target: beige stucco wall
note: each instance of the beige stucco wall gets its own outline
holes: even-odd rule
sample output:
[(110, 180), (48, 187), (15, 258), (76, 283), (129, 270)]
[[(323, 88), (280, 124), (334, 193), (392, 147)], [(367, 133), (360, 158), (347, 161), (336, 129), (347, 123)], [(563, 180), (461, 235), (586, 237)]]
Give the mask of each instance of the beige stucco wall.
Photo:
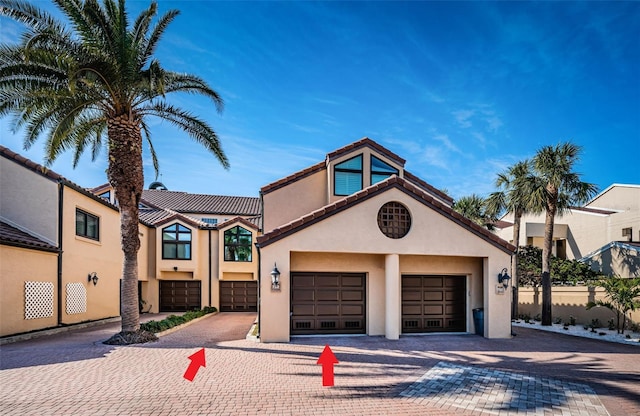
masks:
[(618, 247), (612, 247), (591, 257), (586, 263), (590, 265), (593, 270), (599, 271), (606, 275), (613, 275), (627, 278), (640, 277), (640, 258), (639, 249), (633, 249)]
[[(345, 211), (338, 213), (261, 249), (261, 269), (261, 340), (266, 342), (289, 341), (289, 312), (290, 296), (289, 275), (290, 271), (298, 271), (298, 258), (292, 254), (300, 252), (315, 253), (303, 266), (308, 270), (314, 267), (313, 261), (319, 261), (317, 271), (323, 271), (322, 266), (328, 266), (319, 253), (337, 253), (365, 255), (366, 262), (357, 257), (349, 267), (355, 267), (368, 274), (370, 300), (379, 299), (385, 292), (384, 286), (385, 275), (383, 258), (391, 254), (400, 255), (400, 272), (419, 266), (428, 268), (434, 260), (404, 260), (404, 256), (418, 256), (447, 257), (436, 261), (447, 274), (463, 274), (471, 276), (471, 305), (483, 305), (485, 309), (485, 337), (510, 337), (510, 294), (496, 295), (494, 288), (500, 269), (510, 266), (510, 255), (475, 235), (397, 189), (390, 190), (358, 204)], [(390, 201), (400, 201), (411, 211), (413, 224), (408, 234), (402, 239), (389, 239), (380, 232), (377, 225), (377, 212), (382, 205)], [(281, 291), (271, 291), (269, 273), (275, 261), (281, 273)], [(367, 317), (367, 326), (371, 334), (379, 334), (385, 323), (380, 321), (380, 314), (374, 314)], [(457, 258), (473, 258), (460, 262)], [(481, 263), (482, 271), (478, 271)], [(481, 283), (475, 279), (483, 279)]]
[[(0, 336), (3, 336), (57, 326), (57, 254), (8, 246), (0, 245), (0, 305)], [(52, 302), (53, 310), (52, 316), (35, 319), (25, 319), (25, 281), (44, 282), (49, 282), (53, 284), (54, 289)]]
[[(573, 287), (552, 287), (552, 311), (553, 321), (557, 318), (561, 318), (563, 322), (569, 322), (570, 316), (574, 316), (578, 324), (587, 324), (591, 323), (592, 319), (599, 319), (602, 324), (606, 326), (608, 321), (615, 318), (615, 314), (608, 309), (603, 307), (597, 307), (586, 311), (586, 306), (589, 301), (606, 300), (606, 294), (603, 288), (598, 287), (577, 286)], [(523, 287), (519, 289), (519, 315), (527, 314), (532, 318), (541, 313), (542, 295), (541, 287)], [(640, 310), (631, 313), (631, 317), (634, 322), (640, 323)]]
[(267, 232), (279, 226), (287, 223), (322, 207), (327, 204), (327, 171), (325, 169), (298, 180), (282, 188), (271, 191), (263, 195), (263, 230)]
[[(622, 229), (631, 227), (633, 231), (633, 241), (640, 241), (640, 186), (618, 186), (610, 189), (589, 203), (586, 207), (606, 210), (621, 211), (608, 215), (575, 210), (556, 216), (555, 225), (566, 224), (568, 229), (566, 235), (566, 254), (568, 259), (579, 259), (613, 241), (623, 241), (628, 238), (622, 236)], [(534, 241), (534, 245), (541, 247), (544, 230), (545, 213), (540, 214), (527, 214), (522, 218), (521, 245), (526, 244), (525, 236), (541, 236)], [(497, 231), (497, 235), (508, 241), (512, 240), (513, 231), (510, 227)], [(510, 214), (502, 218), (506, 221), (512, 222), (514, 217)], [(554, 238), (565, 238), (562, 234), (554, 232)]]
[[(112, 232), (120, 229), (119, 212), (68, 187), (64, 187), (64, 206), (63, 214), (62, 273), (63, 278), (62, 297), (63, 304), (62, 323), (68, 324), (119, 316), (120, 284), (122, 269), (122, 255), (119, 232)], [(75, 232), (75, 220), (76, 208), (99, 217), (99, 241), (77, 236)], [(86, 289), (86, 312), (67, 314), (67, 287), (68, 283), (81, 283)], [(87, 281), (88, 274), (94, 272), (100, 277), (96, 285)]]
[(58, 185), (55, 181), (33, 172), (18, 164), (0, 156), (0, 218), (13, 225), (28, 232), (28, 233), (57, 246), (58, 198)]

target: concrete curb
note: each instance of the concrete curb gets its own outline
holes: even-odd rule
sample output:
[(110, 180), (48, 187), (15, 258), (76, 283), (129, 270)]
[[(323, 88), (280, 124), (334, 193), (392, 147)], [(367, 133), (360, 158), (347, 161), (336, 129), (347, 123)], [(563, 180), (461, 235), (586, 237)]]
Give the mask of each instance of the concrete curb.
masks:
[(205, 315), (201, 317), (197, 318), (194, 319), (179, 325), (173, 327), (161, 332), (155, 333), (156, 337), (161, 337), (170, 334), (190, 325), (205, 319), (206, 318), (216, 315), (220, 312), (216, 311)]
[(53, 328), (22, 334), (0, 338), (0, 346), (3, 345), (49, 336), (72, 331), (75, 330), (99, 326), (104, 324), (120, 322), (122, 318), (118, 317), (113, 317), (95, 321), (86, 322)]
[(258, 323), (256, 321), (251, 327), (247, 334), (245, 338), (246, 340), (256, 342), (260, 342), (258, 336), (254, 335), (252, 335), (254, 331), (254, 330), (258, 325)]

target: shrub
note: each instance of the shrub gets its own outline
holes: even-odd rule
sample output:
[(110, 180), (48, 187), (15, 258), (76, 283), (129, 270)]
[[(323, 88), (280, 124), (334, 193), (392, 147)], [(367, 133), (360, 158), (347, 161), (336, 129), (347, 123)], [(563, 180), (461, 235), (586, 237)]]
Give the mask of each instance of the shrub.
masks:
[(175, 315), (171, 315), (161, 321), (155, 321), (153, 320), (140, 325), (141, 329), (154, 333), (162, 332), (171, 328), (182, 324), (218, 310), (214, 307), (206, 307), (200, 310), (189, 311), (180, 316)]
[(570, 323), (568, 323), (572, 326), (575, 326), (576, 324), (576, 318), (574, 316), (570, 316)]

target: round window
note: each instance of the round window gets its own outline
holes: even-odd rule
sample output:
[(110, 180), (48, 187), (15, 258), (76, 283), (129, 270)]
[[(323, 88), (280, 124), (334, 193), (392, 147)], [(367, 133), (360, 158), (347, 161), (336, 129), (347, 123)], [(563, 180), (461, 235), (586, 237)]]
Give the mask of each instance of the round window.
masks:
[(388, 202), (379, 209), (377, 220), (379, 228), (384, 235), (393, 239), (398, 239), (404, 237), (409, 232), (411, 225), (411, 217), (407, 208), (398, 202)]

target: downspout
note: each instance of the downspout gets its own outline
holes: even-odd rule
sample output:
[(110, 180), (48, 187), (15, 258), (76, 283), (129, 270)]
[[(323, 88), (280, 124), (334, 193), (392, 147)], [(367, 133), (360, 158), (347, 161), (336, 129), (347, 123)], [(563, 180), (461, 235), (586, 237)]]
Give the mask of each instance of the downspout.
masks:
[(64, 181), (59, 179), (58, 184), (58, 250), (59, 248), (57, 263), (57, 284), (58, 288), (57, 305), (57, 324), (58, 326), (62, 325), (62, 289), (63, 279), (62, 272), (63, 260), (62, 256), (63, 252), (63, 211)]
[(208, 306), (211, 307), (212, 305), (212, 257), (211, 253), (212, 249), (211, 244), (211, 229), (208, 229), (208, 279), (209, 283), (208, 300)]
[(256, 242), (256, 246), (258, 257), (258, 290), (257, 294), (258, 298), (257, 302), (258, 316), (258, 332), (256, 337), (260, 340), (261, 322), (261, 256), (260, 247)]

